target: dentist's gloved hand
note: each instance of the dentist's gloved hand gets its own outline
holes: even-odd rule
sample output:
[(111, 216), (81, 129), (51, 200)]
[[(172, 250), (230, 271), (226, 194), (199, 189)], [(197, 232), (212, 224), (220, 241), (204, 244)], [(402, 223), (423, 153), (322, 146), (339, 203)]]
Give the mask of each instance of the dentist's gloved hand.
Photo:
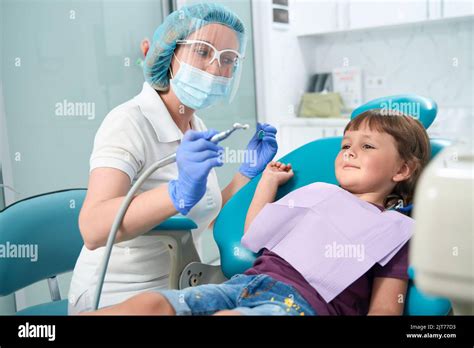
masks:
[(206, 191), (207, 178), (212, 168), (223, 165), (220, 155), (223, 151), (222, 147), (208, 140), (213, 136), (218, 133), (216, 130), (211, 130), (200, 132), (189, 130), (185, 134), (179, 147), (176, 154), (176, 160), (178, 168), (178, 179), (169, 181), (168, 190), (174, 206), (181, 214), (186, 215), (191, 209), (204, 195)]
[[(276, 128), (268, 124), (257, 123), (257, 127), (256, 132), (248, 144), (244, 163), (240, 166), (239, 171), (241, 174), (251, 179), (261, 173), (269, 162), (273, 159), (278, 149), (278, 145), (275, 136), (277, 132)], [(265, 132), (264, 136), (260, 140), (259, 133), (261, 130)]]

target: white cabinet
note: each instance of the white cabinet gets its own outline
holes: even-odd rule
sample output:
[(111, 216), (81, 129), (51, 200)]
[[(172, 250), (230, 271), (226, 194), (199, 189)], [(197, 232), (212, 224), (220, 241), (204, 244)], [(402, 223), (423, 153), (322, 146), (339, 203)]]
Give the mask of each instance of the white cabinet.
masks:
[(474, 0), (428, 0), (428, 15), (429, 19), (434, 19), (449, 18), (467, 16), (474, 15)]
[(470, 15), (474, 15), (474, 0), (442, 0), (442, 16), (446, 18), (453, 17), (465, 16)]
[(335, 31), (338, 29), (337, 24), (337, 2), (328, 0), (292, 0), (290, 3), (290, 25), (294, 28), (296, 35), (306, 35), (322, 33)]
[(421, 23), (426, 21), (474, 15), (474, 0), (330, 0), (291, 0), (290, 5), (290, 24), (294, 29), (297, 36), (314, 35), (349, 30), (369, 28), (376, 28), (393, 25), (401, 25), (411, 23)]
[(420, 21), (427, 19), (427, 1), (417, 0), (401, 0), (379, 1), (361, 0), (357, 1), (353, 0), (349, 2), (349, 25), (350, 29), (366, 28)]

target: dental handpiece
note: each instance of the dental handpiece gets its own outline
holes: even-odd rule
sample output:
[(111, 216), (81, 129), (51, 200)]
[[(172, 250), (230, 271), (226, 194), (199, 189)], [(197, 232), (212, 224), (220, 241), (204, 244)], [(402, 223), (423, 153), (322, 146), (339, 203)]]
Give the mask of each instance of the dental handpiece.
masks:
[(235, 131), (239, 129), (241, 129), (245, 130), (249, 128), (249, 125), (247, 124), (234, 123), (232, 128), (228, 130), (224, 131), (221, 132), (213, 136), (210, 140), (212, 142), (216, 143), (216, 144), (221, 141), (226, 139), (227, 138)]
[[(126, 196), (121, 205), (113, 223), (106, 244), (103, 257), (97, 270), (98, 278), (97, 286), (94, 293), (93, 302), (93, 309), (97, 310), (99, 305), (101, 293), (112, 249), (116, 236), (125, 214), (135, 194), (140, 188), (146, 179), (154, 172), (158, 169), (176, 161), (176, 153), (174, 153), (154, 163), (139, 177)], [(249, 125), (247, 124), (243, 125), (239, 123), (235, 123), (231, 129), (218, 133), (209, 140), (217, 144), (217, 143), (227, 138), (235, 131), (239, 129), (248, 129)]]

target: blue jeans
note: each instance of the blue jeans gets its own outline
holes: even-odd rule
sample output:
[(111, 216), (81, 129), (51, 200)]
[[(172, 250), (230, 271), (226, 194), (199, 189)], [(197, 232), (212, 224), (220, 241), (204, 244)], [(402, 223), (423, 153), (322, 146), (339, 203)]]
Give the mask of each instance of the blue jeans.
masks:
[(276, 280), (265, 274), (251, 275), (238, 274), (222, 284), (208, 284), (186, 288), (182, 290), (155, 290), (166, 298), (174, 309), (177, 315), (209, 315), (221, 310), (235, 310), (245, 315), (316, 315), (316, 313), (303, 297), (299, 294), (295, 288), (282, 282)]

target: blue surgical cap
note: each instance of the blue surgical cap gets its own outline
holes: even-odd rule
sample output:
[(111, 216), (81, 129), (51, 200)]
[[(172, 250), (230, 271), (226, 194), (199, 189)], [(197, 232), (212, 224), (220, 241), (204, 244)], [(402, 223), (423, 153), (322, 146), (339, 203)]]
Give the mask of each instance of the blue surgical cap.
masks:
[(157, 28), (154, 34), (151, 46), (146, 56), (143, 69), (145, 79), (155, 90), (166, 91), (169, 89), (169, 79), (168, 72), (176, 45), (177, 40), (184, 40), (191, 34), (203, 26), (210, 23), (216, 23), (228, 26), (239, 34), (245, 35), (245, 28), (239, 17), (224, 6), (213, 3), (200, 3), (192, 5), (185, 6), (167, 16), (163, 23)]

